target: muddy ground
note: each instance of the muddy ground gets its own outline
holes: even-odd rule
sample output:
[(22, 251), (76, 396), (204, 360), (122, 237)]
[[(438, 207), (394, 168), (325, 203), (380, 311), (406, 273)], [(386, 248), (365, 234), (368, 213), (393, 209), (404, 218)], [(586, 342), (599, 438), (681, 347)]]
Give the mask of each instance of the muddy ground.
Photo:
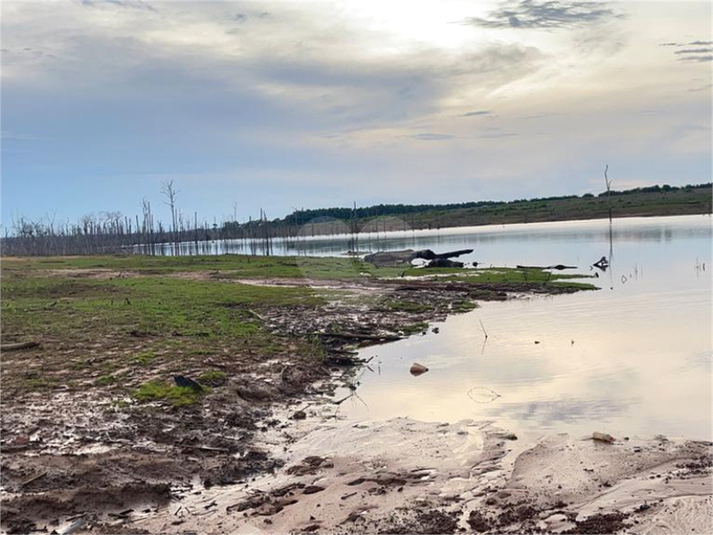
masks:
[[(91, 333), (75, 338), (45, 336), (39, 347), (2, 353), (2, 530), (9, 533), (213, 533), (242, 532), (347, 533), (564, 532), (568, 533), (667, 532), (648, 529), (678, 514), (671, 526), (701, 533), (710, 517), (710, 443), (678, 441), (623, 441), (608, 445), (562, 437), (534, 444), (519, 443), (506, 432), (475, 421), (439, 425), (402, 420), (351, 426), (335, 417), (340, 401), (334, 395), (337, 387), (355, 387), (351, 380), (362, 362), (355, 358), (355, 349), (423, 332), (428, 322), (471, 309), (475, 300), (509, 299), (525, 294), (570, 292), (571, 288), (524, 283), (468, 284), (453, 282), (389, 281), (329, 282), (252, 280), (249, 284), (311, 285), (329, 297), (322, 305), (300, 304), (254, 308), (235, 304), (273, 335), (269, 348), (213, 340), (209, 354), (198, 352), (174, 365), (167, 354), (150, 373), (171, 377), (175, 372), (195, 379), (206, 366), (223, 374), (203, 384), (211, 389), (196, 403), (180, 406), (163, 401), (139, 402), (129, 393), (143, 381), (141, 363), (128, 363), (123, 385), (107, 390), (82, 387), (101, 380), (100, 366), (112, 357), (112, 348), (134, 344), (138, 350), (157, 333), (134, 329), (93, 339)], [(3, 331), (3, 344), (21, 341), (19, 336)], [(616, 490), (625, 506), (605, 501)], [(87, 273), (64, 272), (54, 277), (87, 277)], [(41, 380), (53, 388), (27, 388)], [(174, 332), (175, 342), (183, 344), (183, 332)], [(221, 273), (202, 275), (219, 281)]]

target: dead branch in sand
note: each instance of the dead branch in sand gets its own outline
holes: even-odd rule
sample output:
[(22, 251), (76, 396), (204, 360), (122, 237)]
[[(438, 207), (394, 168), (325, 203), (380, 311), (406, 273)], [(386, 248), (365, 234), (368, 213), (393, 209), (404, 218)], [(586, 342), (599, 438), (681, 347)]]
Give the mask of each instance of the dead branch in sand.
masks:
[(35, 481), (47, 475), (46, 471), (38, 474), (26, 480), (20, 484), (21, 488), (26, 486)]
[(479, 320), (482, 332), (484, 333), (484, 337), (487, 341), (488, 337), (488, 334), (483, 325), (482, 320)]

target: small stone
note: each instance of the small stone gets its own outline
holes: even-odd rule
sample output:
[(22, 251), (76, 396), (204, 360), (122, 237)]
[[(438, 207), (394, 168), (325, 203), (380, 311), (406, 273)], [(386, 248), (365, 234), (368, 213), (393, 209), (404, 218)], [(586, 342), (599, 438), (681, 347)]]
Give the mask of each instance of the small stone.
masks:
[(411, 375), (416, 376), (422, 375), (422, 374), (427, 372), (428, 368), (418, 363), (415, 363), (411, 366), (410, 371)]

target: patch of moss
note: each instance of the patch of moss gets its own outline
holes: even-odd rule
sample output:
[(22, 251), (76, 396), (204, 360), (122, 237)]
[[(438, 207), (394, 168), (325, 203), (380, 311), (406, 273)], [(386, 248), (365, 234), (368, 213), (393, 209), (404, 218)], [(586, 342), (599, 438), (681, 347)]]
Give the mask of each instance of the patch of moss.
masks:
[(177, 407), (193, 405), (199, 401), (201, 393), (196, 391), (189, 387), (182, 387), (171, 385), (158, 381), (150, 381), (143, 384), (131, 394), (137, 401), (166, 401)]
[(133, 364), (143, 366), (147, 366), (157, 355), (152, 351), (145, 351), (133, 357), (132, 362)]
[(98, 386), (107, 386), (111, 385), (116, 384), (117, 380), (117, 378), (113, 375), (105, 375), (100, 377), (95, 381), (95, 385)]
[(198, 382), (207, 386), (216, 387), (224, 385), (227, 381), (227, 375), (225, 372), (217, 370), (212, 370), (201, 373), (198, 377)]
[(404, 335), (409, 335), (421, 333), (427, 331), (428, 327), (428, 322), (419, 322), (417, 323), (411, 324), (403, 326), (400, 330)]

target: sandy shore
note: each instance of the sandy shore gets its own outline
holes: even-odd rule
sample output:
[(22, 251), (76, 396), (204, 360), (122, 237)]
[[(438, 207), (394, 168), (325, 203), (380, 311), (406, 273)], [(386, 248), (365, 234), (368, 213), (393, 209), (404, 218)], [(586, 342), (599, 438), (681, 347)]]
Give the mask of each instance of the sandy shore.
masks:
[[(711, 504), (711, 443), (661, 438), (623, 438), (611, 443), (564, 435), (549, 436), (526, 442), (485, 422), (463, 421), (454, 424), (417, 422), (406, 418), (381, 422), (350, 422), (297, 423), (290, 433), (296, 440), (279, 456), (285, 463), (283, 470), (245, 485), (190, 489), (165, 508), (134, 520), (130, 527), (151, 532), (248, 533), (320, 532), (325, 533), (442, 533), (467, 532), (490, 533), (712, 533), (713, 523)], [(267, 440), (262, 446), (275, 451), (280, 443)]]

